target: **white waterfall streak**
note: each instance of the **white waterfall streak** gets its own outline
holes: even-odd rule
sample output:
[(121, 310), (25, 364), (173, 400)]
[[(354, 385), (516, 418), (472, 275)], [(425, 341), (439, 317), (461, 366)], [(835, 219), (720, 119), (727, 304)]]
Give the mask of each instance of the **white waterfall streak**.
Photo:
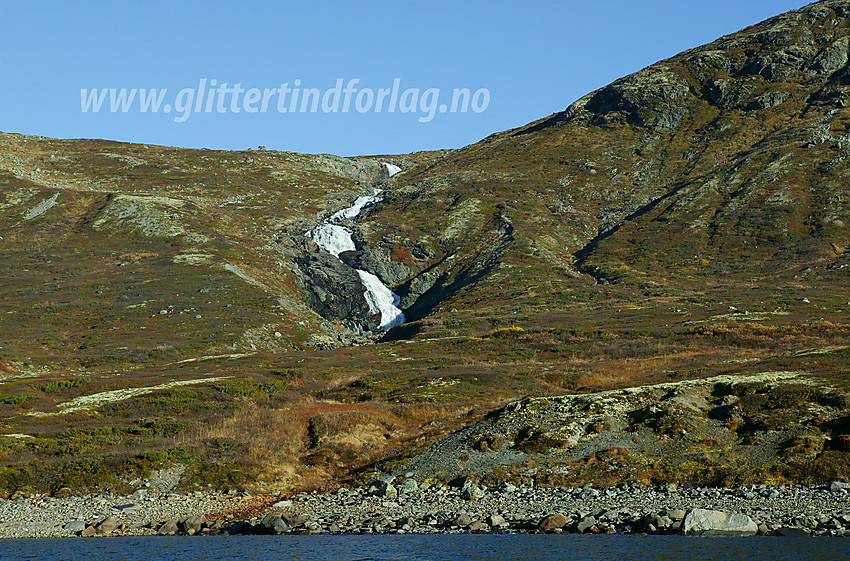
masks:
[(343, 252), (356, 250), (356, 247), (352, 239), (350, 230), (342, 226), (334, 224), (323, 223), (307, 234), (317, 243), (317, 245), (323, 250), (337, 257)]
[(379, 329), (383, 330), (405, 322), (406, 319), (403, 313), (397, 306), (399, 303), (399, 297), (383, 284), (377, 276), (368, 272), (361, 270), (356, 270), (366, 290), (365, 297), (371, 313), (375, 314), (380, 313), (381, 317)]
[[(356, 250), (350, 229), (335, 223), (344, 220), (355, 220), (363, 210), (372, 206), (382, 201), (380, 189), (375, 189), (374, 195), (358, 197), (352, 205), (333, 214), (326, 221), (307, 233), (317, 244), (321, 249), (337, 257), (343, 252)], [(371, 314), (380, 314), (381, 318), (379, 326), (380, 331), (405, 323), (406, 319), (402, 311), (397, 307), (400, 302), (400, 298), (386, 286), (382, 282), (377, 276), (367, 271), (357, 269), (357, 272), (365, 289), (364, 295)], [(388, 163), (383, 163), (390, 177), (403, 170), (398, 167)]]
[(384, 162), (383, 165), (384, 165), (389, 177), (391, 177), (398, 173), (402, 171), (403, 170), (399, 167), (389, 163)]

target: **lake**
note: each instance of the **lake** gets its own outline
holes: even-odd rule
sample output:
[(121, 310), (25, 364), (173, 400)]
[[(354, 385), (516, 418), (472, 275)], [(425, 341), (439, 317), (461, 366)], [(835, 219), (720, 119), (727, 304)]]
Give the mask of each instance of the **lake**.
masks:
[(693, 537), (609, 535), (595, 536), (565, 535), (372, 535), (156, 537), (3, 540), (0, 544), (0, 560), (136, 561), (209, 559), (214, 560), (265, 560), (402, 561), (463, 561), (566, 560), (572, 561), (631, 560), (691, 561), (702, 559), (716, 561), (768, 560), (819, 561), (850, 559), (850, 539), (832, 538), (812, 538), (800, 539), (765, 537), (741, 538), (697, 538)]

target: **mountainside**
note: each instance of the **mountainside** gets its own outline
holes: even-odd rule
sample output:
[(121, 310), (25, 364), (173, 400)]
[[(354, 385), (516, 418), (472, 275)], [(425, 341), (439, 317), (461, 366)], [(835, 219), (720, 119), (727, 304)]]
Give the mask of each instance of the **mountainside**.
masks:
[[(387, 223), (385, 234), (440, 241), (443, 255), (473, 254), (465, 237), (483, 241), (513, 275), (534, 275), (543, 268), (549, 281), (588, 275), (597, 280), (664, 293), (671, 287), (679, 295), (699, 294), (705, 304), (733, 296), (744, 282), (772, 293), (774, 308), (795, 311), (803, 297), (814, 295), (831, 312), (848, 301), (840, 291), (846, 288), (847, 211), (846, 164), (848, 112), (847, 83), (848, 23), (845, 2), (821, 2), (658, 63), (588, 95), (561, 113), (516, 130), (500, 133), (405, 175), (403, 185), (393, 191), (394, 204), (380, 207), (373, 220)], [(512, 241), (507, 251), (487, 240), (510, 225)], [(453, 278), (442, 286), (474, 273), (453, 265)], [(451, 219), (466, 226), (454, 236), (445, 235)], [(409, 220), (410, 215), (440, 217), (436, 220)], [(390, 217), (404, 215), (403, 225)], [(531, 306), (542, 305), (539, 293)], [(436, 258), (426, 265), (443, 265)]]
[[(850, 1), (825, 0), (674, 56), (591, 93), (557, 114), (456, 150), (354, 159), (259, 150), (236, 152), (182, 149), (111, 142), (0, 135), (0, 462), (0, 487), (11, 492), (130, 485), (158, 470), (180, 465), (184, 485), (249, 486), (267, 490), (315, 487), (377, 469), (400, 469), (437, 438), (480, 421), (479, 439), (454, 446), (498, 455), (467, 466), (469, 451), (456, 454), (459, 464), (437, 470), (412, 461), (425, 473), (450, 477), (487, 469), (487, 476), (600, 478), (599, 471), (576, 464), (611, 447), (628, 450), (605, 459), (606, 478), (671, 478), (671, 466), (700, 457), (717, 469), (689, 472), (690, 481), (850, 477), (850, 426), (846, 402), (850, 296), (848, 245), (850, 214)], [(586, 434), (571, 440), (540, 419), (503, 431), (482, 416), (524, 396), (558, 396), (722, 376), (749, 390), (704, 392), (684, 411), (638, 403), (611, 428), (603, 417), (581, 425)], [(377, 187), (383, 199), (348, 223), (356, 249), (333, 257), (307, 236), (318, 224)], [(396, 292), (407, 323), (381, 332), (355, 269), (368, 270)], [(701, 428), (698, 446), (670, 426), (690, 416)], [(746, 375), (793, 371), (765, 386), (746, 386)], [(500, 459), (534, 463), (529, 473), (500, 472)], [(681, 439), (682, 446), (648, 446), (666, 438)]]

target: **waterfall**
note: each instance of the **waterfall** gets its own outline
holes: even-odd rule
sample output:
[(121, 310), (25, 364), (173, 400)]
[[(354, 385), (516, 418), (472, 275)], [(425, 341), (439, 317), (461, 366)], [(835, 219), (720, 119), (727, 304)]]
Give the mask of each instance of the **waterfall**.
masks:
[[(321, 249), (339, 258), (339, 253), (356, 250), (350, 229), (337, 223), (345, 220), (354, 221), (364, 209), (371, 207), (383, 200), (380, 196), (381, 190), (376, 188), (373, 195), (359, 197), (348, 207), (333, 214), (321, 224), (309, 232), (307, 236), (313, 239)], [(403, 323), (407, 320), (402, 311), (397, 307), (400, 301), (399, 297), (394, 293), (375, 275), (367, 271), (357, 269), (357, 271), (365, 290), (364, 295), (371, 314), (381, 314), (379, 329), (384, 330)], [(388, 163), (384, 163), (387, 174), (391, 177), (402, 170), (398, 167)]]

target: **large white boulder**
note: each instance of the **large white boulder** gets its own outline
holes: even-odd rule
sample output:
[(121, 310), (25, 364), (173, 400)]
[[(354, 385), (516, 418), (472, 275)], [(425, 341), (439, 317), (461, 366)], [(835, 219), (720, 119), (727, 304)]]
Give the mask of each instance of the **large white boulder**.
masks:
[(686, 535), (719, 536), (751, 536), (758, 534), (758, 525), (748, 516), (743, 514), (703, 509), (693, 509), (686, 514), (680, 531)]

